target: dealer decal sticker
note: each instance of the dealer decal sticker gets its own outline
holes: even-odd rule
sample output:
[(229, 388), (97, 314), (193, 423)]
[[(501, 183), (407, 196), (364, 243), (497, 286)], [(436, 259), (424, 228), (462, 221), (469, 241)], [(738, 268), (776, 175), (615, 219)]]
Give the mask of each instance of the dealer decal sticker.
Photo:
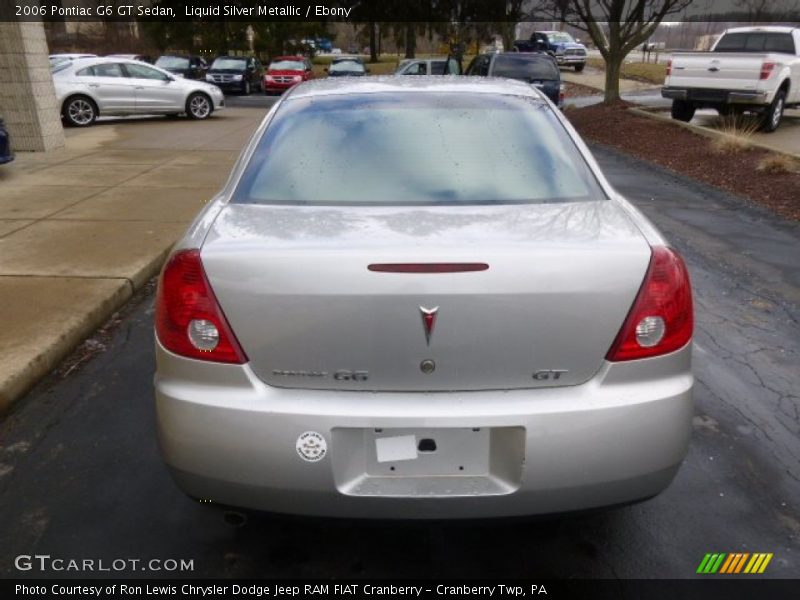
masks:
[(317, 462), (323, 459), (327, 452), (327, 444), (325, 439), (320, 433), (312, 431), (308, 431), (301, 434), (298, 438), (296, 444), (296, 449), (299, 456), (304, 460), (308, 462)]

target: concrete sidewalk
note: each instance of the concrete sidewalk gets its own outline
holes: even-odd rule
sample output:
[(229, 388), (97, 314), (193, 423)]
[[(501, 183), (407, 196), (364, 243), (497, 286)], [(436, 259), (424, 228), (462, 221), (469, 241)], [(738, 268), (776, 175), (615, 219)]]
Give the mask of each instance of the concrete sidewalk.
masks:
[(0, 413), (19, 397), (130, 298), (134, 291), (158, 273), (166, 254), (194, 216), (224, 183), (234, 160), (266, 112), (262, 109), (230, 108), (204, 122), (160, 118), (107, 120), (87, 129), (67, 129), (67, 148), (46, 154), (19, 154), (15, 162), (0, 168), (0, 304), (4, 323), (0, 333)]
[[(587, 66), (583, 71), (579, 73), (573, 70), (561, 69), (561, 77), (563, 81), (579, 84), (602, 91), (605, 90), (605, 71)], [(620, 78), (620, 92), (624, 93), (639, 92), (647, 90), (660, 89), (660, 85), (650, 83), (646, 83), (628, 79)]]

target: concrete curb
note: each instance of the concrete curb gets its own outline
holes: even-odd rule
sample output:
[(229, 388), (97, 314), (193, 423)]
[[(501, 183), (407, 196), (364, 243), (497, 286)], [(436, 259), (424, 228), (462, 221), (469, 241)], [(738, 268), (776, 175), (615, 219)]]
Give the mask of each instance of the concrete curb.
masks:
[(56, 367), (131, 299), (136, 291), (140, 289), (151, 279), (158, 274), (171, 249), (171, 245), (159, 252), (144, 266), (135, 273), (131, 279), (115, 279), (120, 283), (110, 295), (85, 308), (85, 312), (80, 316), (78, 321), (62, 333), (56, 341), (45, 348), (34, 359), (0, 383), (0, 415), (6, 412), (18, 400)]
[(655, 113), (650, 110), (633, 107), (628, 109), (628, 111), (637, 115), (684, 128), (697, 134), (712, 139), (735, 139), (740, 140), (750, 147), (762, 149), (770, 152), (787, 156), (796, 160), (800, 160), (800, 154), (797, 154), (780, 150), (765, 144), (748, 140), (719, 131), (687, 123), (673, 119), (669, 116)]

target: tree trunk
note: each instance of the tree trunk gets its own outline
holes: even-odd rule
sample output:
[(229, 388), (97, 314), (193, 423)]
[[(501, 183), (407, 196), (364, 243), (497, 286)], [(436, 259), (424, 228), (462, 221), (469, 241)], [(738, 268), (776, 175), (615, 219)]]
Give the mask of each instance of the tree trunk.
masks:
[(606, 60), (605, 83), (605, 87), (604, 104), (612, 104), (620, 99), (619, 86), (619, 82), (622, 63), (622, 59), (614, 56), (609, 56)]
[(411, 59), (415, 58), (416, 34), (416, 30), (415, 23), (407, 22), (405, 28), (405, 58)]
[(378, 57), (376, 40), (375, 23), (373, 22), (368, 22), (369, 32), (369, 38), (370, 60), (371, 63), (378, 63)]

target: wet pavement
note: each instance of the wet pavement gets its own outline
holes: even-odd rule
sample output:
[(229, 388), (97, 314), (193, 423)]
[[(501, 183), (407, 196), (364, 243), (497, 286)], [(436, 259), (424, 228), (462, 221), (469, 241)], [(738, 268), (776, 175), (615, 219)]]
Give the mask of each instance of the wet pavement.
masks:
[(260, 516), (238, 530), (224, 523), (217, 509), (189, 500), (175, 487), (157, 453), (151, 380), (153, 374), (152, 293), (138, 296), (110, 337), (97, 340), (106, 350), (70, 371), (42, 382), (0, 426), (0, 577), (70, 576), (74, 573), (15, 570), (14, 559), (18, 554), (44, 554), (66, 558), (191, 559), (195, 569), (188, 573), (124, 571), (112, 575), (224, 577), (512, 577), (691, 578), (706, 552), (774, 552), (764, 577), (796, 577), (800, 571), (800, 284), (800, 228), (727, 194), (611, 151), (594, 149), (610, 180), (653, 220), (687, 259), (694, 285), (697, 317), (695, 364), (695, 427), (689, 454), (674, 483), (660, 496), (638, 505), (590, 515), (569, 516), (553, 521), (501, 521), (410, 523), (364, 522)]

